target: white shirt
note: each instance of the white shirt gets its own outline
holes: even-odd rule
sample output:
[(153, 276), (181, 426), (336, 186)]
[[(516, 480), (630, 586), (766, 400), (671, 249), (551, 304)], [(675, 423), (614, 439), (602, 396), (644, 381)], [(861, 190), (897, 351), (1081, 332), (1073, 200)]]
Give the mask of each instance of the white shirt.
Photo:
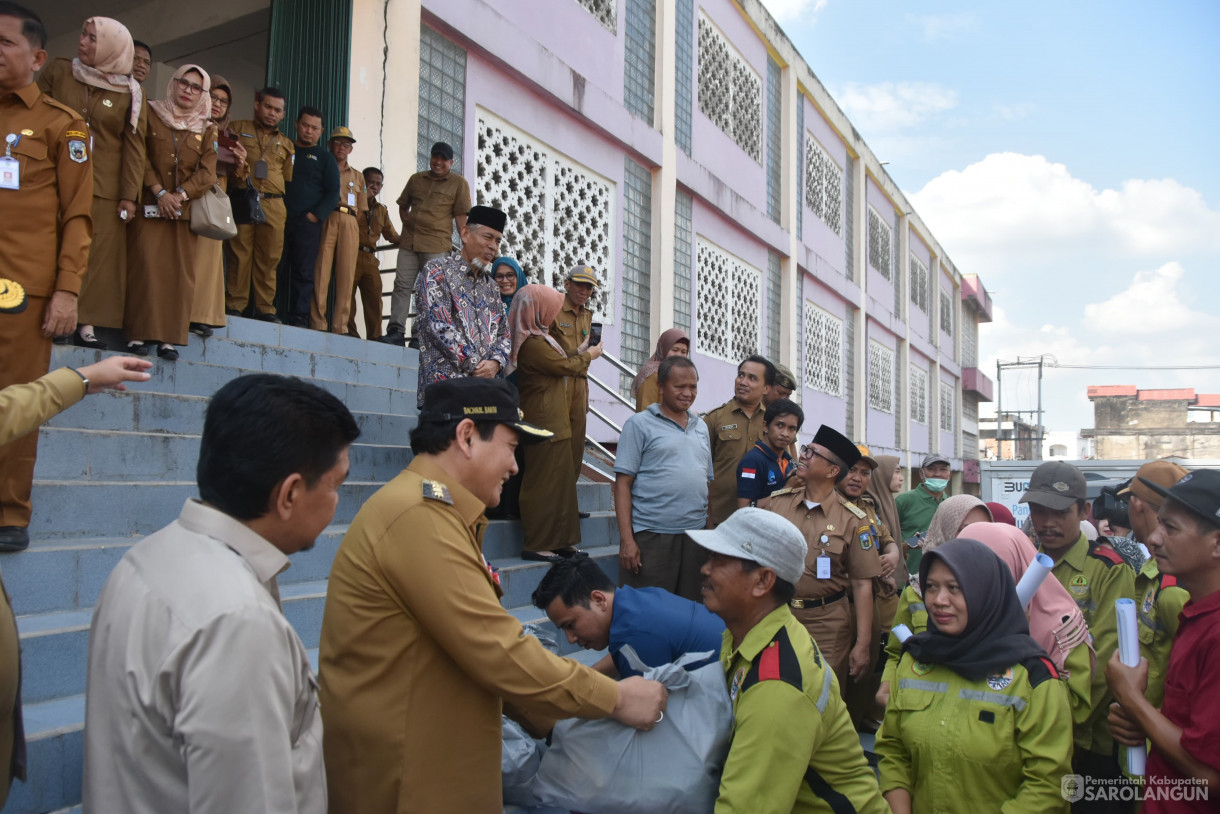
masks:
[(95, 609), (90, 636), (84, 758), (83, 807), (92, 814), (251, 814), (267, 812), (325, 813), (327, 800), (322, 753), (322, 725), (307, 651), (280, 609), (276, 576), (290, 566), (284, 553), (238, 521), (197, 501), (187, 500), (179, 519), (135, 545), (110, 574)]

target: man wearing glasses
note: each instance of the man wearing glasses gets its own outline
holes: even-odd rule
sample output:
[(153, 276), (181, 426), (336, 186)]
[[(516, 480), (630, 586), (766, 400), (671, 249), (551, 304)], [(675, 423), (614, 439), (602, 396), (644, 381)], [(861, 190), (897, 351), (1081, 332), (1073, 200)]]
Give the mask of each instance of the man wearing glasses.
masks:
[[(844, 691), (848, 674), (854, 679), (864, 678), (870, 669), (869, 649), (873, 612), (873, 578), (882, 573), (875, 541), (868, 535), (861, 537), (855, 533), (867, 513), (845, 500), (835, 488), (862, 457), (858, 447), (840, 433), (823, 424), (810, 444), (801, 448), (798, 469), (804, 485), (773, 493), (768, 509), (790, 520), (803, 534), (809, 549), (803, 574), (796, 585), (796, 597), (789, 603), (796, 618), (806, 627), (839, 680), (840, 692)], [(856, 624), (853, 632), (849, 596), (856, 607)], [(853, 637), (858, 644), (852, 648)]]

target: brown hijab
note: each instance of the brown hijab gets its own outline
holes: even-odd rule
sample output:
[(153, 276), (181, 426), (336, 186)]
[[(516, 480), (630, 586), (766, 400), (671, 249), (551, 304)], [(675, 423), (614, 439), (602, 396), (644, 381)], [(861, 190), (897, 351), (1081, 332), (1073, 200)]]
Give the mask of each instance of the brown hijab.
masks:
[(900, 550), (905, 550), (901, 539), (901, 528), (894, 495), (890, 490), (889, 485), (900, 462), (899, 457), (887, 455), (876, 455), (877, 469), (873, 472), (866, 492), (873, 500), (879, 517), (899, 545)]
[(231, 119), (233, 95), (231, 87), (228, 81), (224, 77), (212, 73), (210, 90), (214, 91), (222, 88), (230, 99), (224, 117), (218, 120), (213, 120), (213, 124), (217, 127), (218, 132), (225, 132)]
[(673, 346), (681, 342), (686, 344), (689, 350), (690, 344), (689, 336), (679, 328), (672, 328), (663, 332), (659, 338), (654, 354), (640, 369), (633, 381), (630, 390), (631, 396), (635, 398), (643, 382), (658, 371), (661, 364), (667, 357)]

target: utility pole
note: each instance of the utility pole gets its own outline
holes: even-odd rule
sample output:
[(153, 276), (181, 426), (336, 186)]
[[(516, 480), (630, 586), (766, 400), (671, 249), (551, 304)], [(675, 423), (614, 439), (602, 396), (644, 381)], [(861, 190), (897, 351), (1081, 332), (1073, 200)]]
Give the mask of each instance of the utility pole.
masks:
[(1002, 435), (1003, 413), (1002, 406), (1003, 402), (1002, 397), (1002, 375), (1003, 365), (997, 358), (996, 368), (997, 366), (997, 424), (996, 430), (997, 448), (997, 456), (998, 460), (1004, 460), (1002, 440)]
[(1035, 454), (1037, 460), (1043, 460), (1043, 430), (1042, 397), (1042, 387), (1044, 356), (1038, 356), (1038, 394), (1037, 417), (1037, 441)]
[[(1043, 460), (1042, 448), (1044, 437), (1042, 395), (1043, 370), (1048, 356), (1043, 354), (1036, 357), (1018, 357), (1016, 361), (1008, 362), (997, 360), (997, 386), (999, 393), (997, 400), (997, 441), (999, 459), (1004, 459), (1002, 443), (1002, 431), (1004, 416), (1002, 394), (1002, 374), (1004, 369), (1024, 369), (1037, 368), (1038, 374), (1036, 410), (1020, 409), (1011, 411), (1014, 416), (1013, 459), (1020, 457), (1020, 442), (1027, 439), (1035, 448), (1029, 457), (1034, 460)], [(1032, 415), (1037, 423), (1036, 431), (1023, 438), (1019, 426), (1022, 415)]]

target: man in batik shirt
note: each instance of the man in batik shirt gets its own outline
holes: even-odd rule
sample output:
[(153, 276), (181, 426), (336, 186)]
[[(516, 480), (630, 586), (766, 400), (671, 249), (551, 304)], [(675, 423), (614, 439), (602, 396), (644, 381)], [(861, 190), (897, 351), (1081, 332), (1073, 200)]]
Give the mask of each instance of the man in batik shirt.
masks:
[(492, 275), (491, 263), (498, 254), (501, 237), (506, 223), (506, 213), (490, 207), (476, 206), (470, 209), (465, 226), (461, 230), (462, 250), (429, 262), (415, 282), (415, 297), (419, 305), (414, 334), (419, 339), (418, 404), (422, 409), (424, 389), (430, 384), (452, 378), (467, 376), (493, 378), (502, 370), (511, 352), (506, 310)]

